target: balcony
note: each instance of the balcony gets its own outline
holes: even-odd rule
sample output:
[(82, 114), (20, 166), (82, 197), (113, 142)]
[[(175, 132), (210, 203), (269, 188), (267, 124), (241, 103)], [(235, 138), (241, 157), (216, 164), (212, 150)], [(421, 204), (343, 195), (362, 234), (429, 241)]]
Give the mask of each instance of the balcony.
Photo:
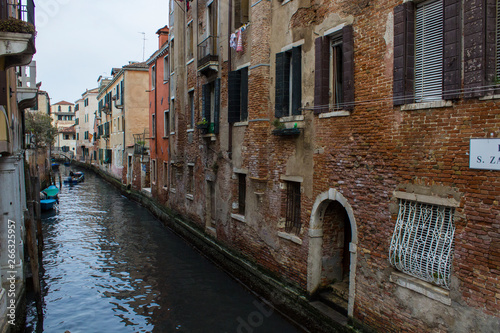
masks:
[(17, 101), (20, 109), (22, 110), (27, 108), (31, 108), (36, 106), (38, 88), (36, 84), (36, 61), (32, 61), (28, 66), (23, 66), (19, 67), (17, 74), (18, 85), (17, 88)]
[(212, 71), (217, 72), (219, 67), (218, 47), (217, 42), (217, 38), (214, 36), (209, 36), (198, 44), (198, 71), (203, 74), (208, 75)]
[(35, 24), (34, 0), (23, 0), (15, 4), (8, 0), (0, 0), (0, 31), (0, 59), (0, 71), (15, 66), (25, 66), (31, 63), (34, 52), (36, 52), (34, 40), (35, 32)]
[(149, 153), (149, 137), (148, 139), (149, 134), (145, 129), (143, 133), (135, 134), (133, 134), (134, 140), (134, 154), (137, 155), (148, 155)]

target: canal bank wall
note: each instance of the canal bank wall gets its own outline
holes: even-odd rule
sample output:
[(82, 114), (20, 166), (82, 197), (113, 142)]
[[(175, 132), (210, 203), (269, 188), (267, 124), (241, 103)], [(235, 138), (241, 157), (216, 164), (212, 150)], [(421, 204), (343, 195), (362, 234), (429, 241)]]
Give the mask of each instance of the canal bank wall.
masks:
[[(282, 280), (271, 272), (249, 260), (240, 254), (233, 251), (207, 233), (197, 225), (177, 212), (162, 205), (144, 193), (132, 189), (123, 184), (118, 180), (95, 166), (73, 161), (74, 165), (93, 172), (108, 182), (128, 198), (139, 203), (146, 208), (165, 225), (193, 246), (201, 253), (262, 299), (261, 303), (255, 305), (255, 311), (248, 314), (247, 318), (241, 318), (238, 333), (252, 333), (258, 326), (265, 325), (265, 318), (270, 316), (272, 312), (277, 310), (289, 317), (289, 319), (311, 332), (359, 332), (362, 327), (362, 323), (355, 323), (356, 329), (354, 329), (353, 324), (345, 317), (329, 308), (324, 304), (308, 298), (306, 294)], [(272, 305), (272, 309), (268, 306)]]

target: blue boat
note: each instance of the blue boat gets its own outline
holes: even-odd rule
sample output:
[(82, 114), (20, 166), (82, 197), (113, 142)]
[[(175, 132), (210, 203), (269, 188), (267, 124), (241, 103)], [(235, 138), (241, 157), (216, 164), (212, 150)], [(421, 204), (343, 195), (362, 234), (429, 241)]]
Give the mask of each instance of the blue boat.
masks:
[(45, 200), (40, 200), (41, 208), (42, 211), (45, 211), (52, 210), (57, 201), (56, 199), (43, 199)]
[(83, 172), (76, 172), (74, 173), (66, 178), (65, 178), (63, 182), (66, 184), (74, 185), (84, 181), (84, 176)]
[(59, 192), (59, 190), (56, 186), (52, 185), (42, 191), (46, 195), (48, 199), (57, 199), (57, 196)]

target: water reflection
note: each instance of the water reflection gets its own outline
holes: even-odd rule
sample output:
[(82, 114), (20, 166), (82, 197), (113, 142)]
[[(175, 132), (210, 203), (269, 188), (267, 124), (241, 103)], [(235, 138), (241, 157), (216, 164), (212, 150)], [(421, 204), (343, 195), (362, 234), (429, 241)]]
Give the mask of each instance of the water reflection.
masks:
[[(84, 183), (71, 187), (62, 187), (58, 213), (44, 215), (44, 235), (45, 239), (43, 288), (44, 302), (44, 332), (51, 332), (135, 332), (239, 332), (246, 333), (269, 332), (300, 332), (279, 315), (262, 306), (257, 299), (166, 228), (145, 209), (125, 198), (107, 184), (93, 175), (88, 174)], [(27, 333), (36, 331), (36, 312), (33, 302), (28, 307)]]

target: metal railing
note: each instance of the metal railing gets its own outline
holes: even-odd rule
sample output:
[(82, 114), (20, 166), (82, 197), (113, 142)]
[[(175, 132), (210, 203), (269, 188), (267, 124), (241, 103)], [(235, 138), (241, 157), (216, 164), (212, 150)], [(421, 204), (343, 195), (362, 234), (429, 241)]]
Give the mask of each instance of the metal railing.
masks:
[(217, 36), (209, 36), (198, 44), (198, 67), (200, 67), (211, 61), (218, 61), (217, 42)]
[(16, 3), (12, 0), (0, 0), (0, 19), (2, 20), (10, 18), (17, 18), (29, 23), (35, 25), (35, 6), (33, 0), (21, 0)]
[(135, 134), (133, 134), (134, 140), (134, 154), (139, 155), (148, 155), (149, 151), (149, 132), (145, 129), (143, 133)]

